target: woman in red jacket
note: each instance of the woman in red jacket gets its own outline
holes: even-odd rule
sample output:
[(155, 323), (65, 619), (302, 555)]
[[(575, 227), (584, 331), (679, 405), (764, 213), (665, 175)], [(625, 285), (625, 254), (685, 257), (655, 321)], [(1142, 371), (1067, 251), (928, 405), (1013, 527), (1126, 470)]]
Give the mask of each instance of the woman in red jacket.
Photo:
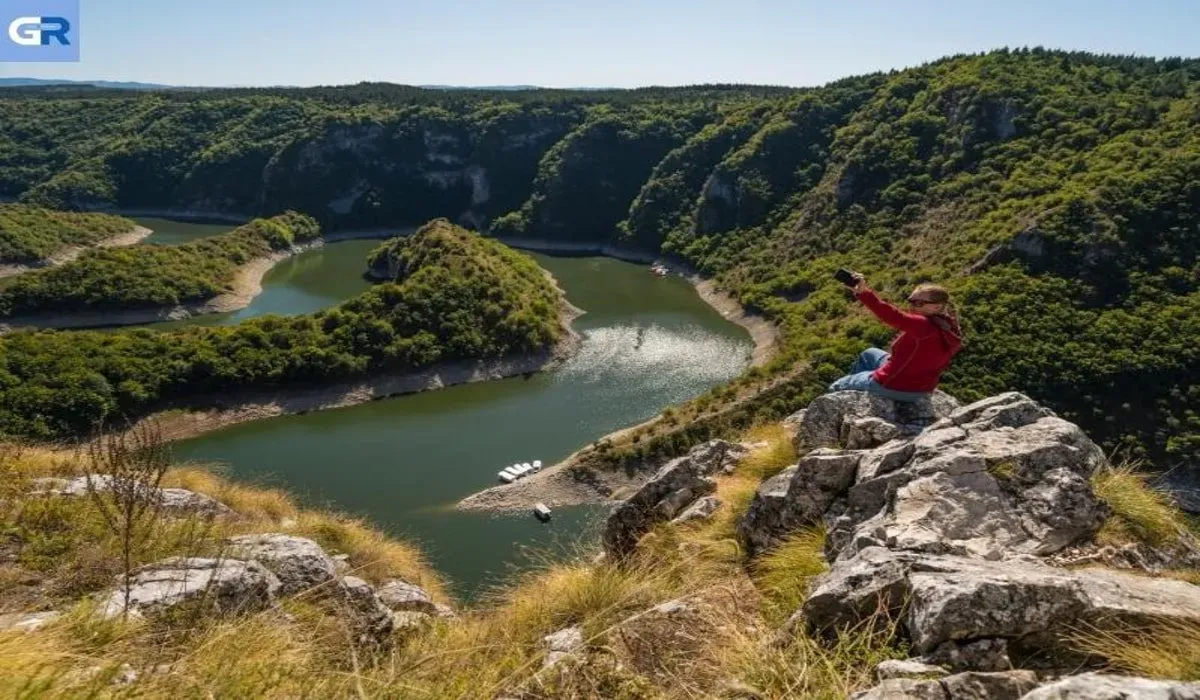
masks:
[(873, 347), (862, 352), (847, 375), (830, 385), (829, 391), (859, 390), (879, 395), (898, 401), (916, 401), (929, 395), (937, 387), (940, 376), (963, 345), (961, 330), (946, 289), (937, 285), (923, 284), (916, 287), (907, 298), (909, 311), (903, 311), (879, 298), (860, 275), (854, 290), (855, 295), (879, 320), (901, 332), (891, 343), (890, 353)]

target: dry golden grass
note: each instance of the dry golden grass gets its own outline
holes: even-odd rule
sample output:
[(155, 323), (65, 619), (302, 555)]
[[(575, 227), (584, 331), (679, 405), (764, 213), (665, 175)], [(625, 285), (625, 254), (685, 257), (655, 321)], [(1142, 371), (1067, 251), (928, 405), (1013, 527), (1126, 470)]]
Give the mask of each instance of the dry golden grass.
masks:
[(741, 439), (742, 442), (759, 443), (746, 457), (741, 460), (733, 474), (719, 479), (715, 495), (723, 504), (713, 519), (695, 529), (699, 536), (693, 538), (724, 551), (740, 556), (740, 545), (737, 540), (736, 523), (747, 508), (761, 482), (796, 463), (797, 455), (789, 436), (781, 424), (767, 424), (750, 429)]
[(763, 443), (740, 462), (736, 475), (760, 482), (776, 474), (797, 461), (798, 457), (791, 438), (782, 424), (773, 423), (756, 426), (747, 432), (741, 441), (751, 443)]
[(1175, 620), (1163, 620), (1151, 630), (1104, 630), (1090, 629), (1078, 632), (1072, 636), (1073, 645), (1080, 651), (1106, 659), (1114, 668), (1125, 673), (1156, 678), (1192, 681), (1200, 681), (1200, 623)]
[(1093, 475), (1091, 482), (1095, 493), (1112, 507), (1113, 513), (1097, 536), (1098, 541), (1109, 543), (1122, 543), (1135, 540), (1158, 546), (1171, 543), (1189, 531), (1189, 524), (1184, 514), (1174, 504), (1168, 495), (1152, 488), (1149, 483), (1149, 475), (1139, 471), (1134, 463), (1105, 468)]
[(208, 495), (226, 504), (245, 518), (279, 523), (297, 517), (299, 510), (291, 496), (282, 490), (262, 487), (241, 485), (229, 481), (210, 469), (191, 465), (171, 469), (164, 478), (162, 486), (187, 489)]
[[(832, 645), (799, 634), (783, 645), (775, 643), (774, 628), (798, 606), (809, 578), (821, 570), (822, 533), (815, 530), (797, 535), (755, 566), (753, 579), (746, 573), (735, 525), (760, 481), (795, 462), (796, 455), (782, 427), (771, 426), (754, 430), (746, 439), (766, 443), (748, 455), (734, 475), (720, 478), (717, 493), (724, 503), (712, 521), (680, 527), (661, 525), (644, 537), (631, 560), (619, 566), (582, 551), (571, 561), (551, 560), (488, 594), (454, 621), (437, 621), (424, 630), (397, 634), (393, 652), (372, 657), (357, 649), (345, 621), (316, 600), (292, 599), (277, 609), (236, 618), (196, 619), (186, 625), (128, 624), (98, 620), (86, 602), (37, 633), (0, 635), (0, 696), (56, 698), (94, 697), (197, 698), (250, 697), (492, 698), (508, 693), (530, 698), (697, 698), (750, 689), (763, 698), (840, 697), (871, 685), (871, 669), (879, 660), (903, 655), (886, 632), (849, 633)], [(167, 483), (217, 497), (244, 514), (242, 518), (214, 524), (210, 538), (255, 531), (285, 531), (314, 539), (330, 550), (346, 553), (354, 573), (375, 582), (401, 576), (444, 598), (443, 586), (415, 547), (392, 540), (356, 519), (302, 510), (283, 492), (235, 485), (206, 470), (190, 467), (171, 471)], [(543, 637), (573, 624), (582, 628), (587, 648), (564, 665), (570, 672), (543, 671)], [(655, 605), (682, 598), (689, 608), (682, 616), (656, 614)], [(86, 514), (50, 512), (43, 520), (51, 528)], [(68, 473), (69, 466), (48, 462), (29, 469), (30, 474)], [(140, 675), (133, 686), (112, 685), (127, 664)], [(64, 560), (79, 561), (88, 549), (77, 543), (66, 548)], [(163, 545), (145, 556), (159, 556), (174, 545)], [(68, 502), (70, 508), (87, 508), (84, 500)]]
[(812, 578), (824, 572), (828, 567), (823, 556), (826, 534), (823, 528), (813, 527), (793, 534), (775, 549), (762, 556), (754, 565), (754, 578), (768, 600), (767, 610), (768, 618), (780, 625), (800, 607), (807, 595)]
[(754, 697), (769, 700), (794, 698), (840, 700), (875, 684), (874, 667), (883, 660), (907, 658), (908, 654), (905, 648), (897, 642), (895, 622), (867, 621), (857, 629), (844, 632), (833, 641), (818, 640), (799, 631), (787, 637), (783, 643), (767, 643), (755, 634), (744, 633), (723, 651), (727, 655), (723, 665), (738, 682), (741, 697)]
[(349, 555), (350, 572), (372, 583), (381, 583), (391, 578), (400, 578), (425, 588), (436, 600), (447, 599), (444, 583), (428, 564), (420, 549), (408, 543), (393, 539), (368, 525), (361, 520), (340, 515), (320, 512), (302, 512), (287, 532), (312, 539), (328, 550)]

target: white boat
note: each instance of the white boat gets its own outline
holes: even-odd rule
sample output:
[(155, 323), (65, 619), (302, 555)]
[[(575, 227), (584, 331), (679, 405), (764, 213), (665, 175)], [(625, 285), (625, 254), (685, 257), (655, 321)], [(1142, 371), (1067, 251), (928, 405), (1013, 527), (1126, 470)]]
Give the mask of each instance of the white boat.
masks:
[(534, 507), (533, 512), (537, 519), (543, 522), (547, 522), (551, 519), (552, 515), (550, 508), (543, 503), (538, 502)]
[(500, 480), (506, 484), (510, 484), (519, 479), (542, 470), (542, 463), (539, 459), (532, 462), (516, 463), (501, 470), (497, 475)]

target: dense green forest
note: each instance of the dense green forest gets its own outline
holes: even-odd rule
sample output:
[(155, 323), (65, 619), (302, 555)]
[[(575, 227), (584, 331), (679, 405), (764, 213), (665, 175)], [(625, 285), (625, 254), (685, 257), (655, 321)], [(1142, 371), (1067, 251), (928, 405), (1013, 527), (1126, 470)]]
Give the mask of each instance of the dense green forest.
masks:
[(57, 267), (23, 274), (0, 291), (0, 316), (12, 316), (29, 313), (62, 312), (173, 305), (210, 299), (228, 290), (238, 267), (253, 259), (318, 237), (321, 231), (313, 218), (290, 211), (267, 219), (256, 219), (227, 233), (176, 246), (138, 245), (88, 250), (73, 261)]
[(88, 432), (98, 422), (133, 418), (165, 406), (187, 406), (240, 390), (304, 386), (376, 372), (416, 369), (443, 360), (496, 357), (545, 349), (560, 336), (560, 294), (532, 259), (440, 219), (396, 243), (406, 264), (396, 282), (381, 284), (330, 310), (294, 317), (263, 316), (232, 327), (191, 327), (169, 331), (138, 329), (107, 333), (87, 331), (49, 331), (9, 333), (0, 344), (0, 432), (45, 440), (68, 437)]
[[(1024, 391), (1081, 423), (1110, 449), (1123, 445), (1169, 462), (1200, 457), (1200, 261), (1200, 62), (1022, 49), (950, 58), (907, 70), (851, 78), (810, 90), (724, 86), (628, 91), (449, 92), (373, 84), (339, 88), (130, 93), (75, 88), (10, 91), (0, 101), (0, 195), (58, 208), (173, 207), (262, 216), (293, 208), (332, 228), (415, 224), (437, 215), (500, 234), (606, 242), (674, 254), (712, 275), (743, 302), (781, 324), (784, 350), (772, 365), (741, 380), (740, 386), (788, 377), (743, 414), (740, 421), (795, 409), (837, 375), (865, 343), (885, 343), (889, 333), (856, 309), (828, 274), (841, 264), (859, 269), (887, 295), (899, 296), (914, 282), (937, 279), (956, 292), (967, 332), (967, 346), (947, 378), (946, 388), (967, 400), (1007, 388)], [(679, 435), (641, 441), (641, 451), (678, 449)], [(724, 389), (696, 403), (709, 406), (731, 393)]]
[(134, 221), (125, 218), (102, 214), (57, 211), (19, 204), (0, 204), (0, 264), (26, 264), (41, 261), (54, 254), (72, 246), (86, 246), (134, 230)]

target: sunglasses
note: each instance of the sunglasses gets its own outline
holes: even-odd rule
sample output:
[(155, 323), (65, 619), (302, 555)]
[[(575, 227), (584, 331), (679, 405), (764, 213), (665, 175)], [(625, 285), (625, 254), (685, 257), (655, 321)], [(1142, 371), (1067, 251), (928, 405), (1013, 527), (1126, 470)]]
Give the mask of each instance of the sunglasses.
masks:
[(909, 305), (914, 306), (921, 306), (938, 304), (939, 302), (934, 301), (925, 299), (915, 298), (909, 298), (907, 301)]

